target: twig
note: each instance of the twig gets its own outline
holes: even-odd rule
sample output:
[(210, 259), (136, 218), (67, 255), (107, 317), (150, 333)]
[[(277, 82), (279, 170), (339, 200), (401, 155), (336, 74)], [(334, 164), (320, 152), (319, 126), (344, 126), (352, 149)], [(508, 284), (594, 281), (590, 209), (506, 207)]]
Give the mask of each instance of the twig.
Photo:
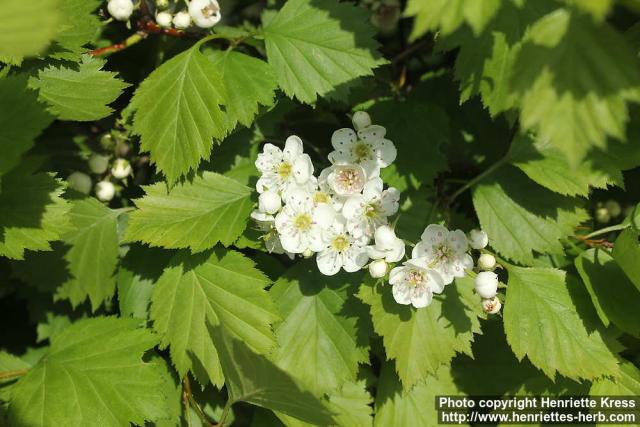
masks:
[(10, 371), (0, 372), (0, 380), (3, 379), (8, 379), (21, 376), (27, 373), (30, 370), (27, 368), (25, 369)]
[(183, 380), (183, 398), (185, 401), (186, 410), (188, 413), (188, 405), (190, 404), (193, 408), (198, 416), (201, 420), (203, 424), (208, 427), (212, 427), (216, 424), (209, 420), (207, 416), (193, 397), (191, 390), (190, 381), (187, 375)]
[(403, 51), (396, 55), (391, 61), (392, 64), (396, 64), (400, 62), (409, 57), (418, 51), (424, 48), (431, 46), (433, 43), (432, 39), (427, 38), (417, 42), (413, 44), (408, 47)]

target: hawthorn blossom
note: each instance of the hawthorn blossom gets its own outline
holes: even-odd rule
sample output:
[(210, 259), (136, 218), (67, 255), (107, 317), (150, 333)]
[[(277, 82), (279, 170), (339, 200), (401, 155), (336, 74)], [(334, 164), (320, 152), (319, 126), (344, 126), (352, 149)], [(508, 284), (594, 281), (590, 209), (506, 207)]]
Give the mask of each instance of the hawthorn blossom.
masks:
[(271, 191), (278, 194), (283, 198), (287, 197), (288, 193), (300, 186), (305, 186), (311, 181), (313, 185), (316, 179), (312, 177), (313, 171), (313, 165), (308, 155), (303, 152), (302, 142), (298, 136), (290, 136), (286, 141), (284, 151), (272, 144), (265, 144), (263, 152), (259, 154), (255, 164), (261, 175), (256, 185), (257, 190), (260, 194), (266, 191)]
[(382, 225), (387, 224), (387, 218), (397, 213), (399, 206), (399, 200), (400, 194), (398, 190), (392, 187), (383, 191), (383, 183), (382, 179), (378, 177), (367, 182), (364, 187), (362, 194), (351, 197), (345, 202), (342, 212), (347, 220), (347, 228), (357, 237), (365, 236), (370, 238), (376, 229)]
[(323, 231), (322, 248), (318, 250), (316, 260), (320, 273), (331, 276), (343, 269), (348, 272), (354, 272), (359, 270), (365, 266), (368, 260), (366, 248), (366, 240), (356, 238), (348, 232), (346, 225), (346, 219), (338, 214), (330, 227)]
[(375, 244), (367, 247), (367, 252), (370, 258), (376, 260), (384, 259), (387, 262), (398, 262), (405, 256), (405, 245), (403, 241), (396, 236), (392, 228), (386, 225), (384, 225), (377, 228), (374, 234), (374, 240)]
[(432, 269), (427, 269), (413, 263), (413, 261), (407, 261), (402, 266), (393, 268), (390, 273), (389, 281), (392, 286), (392, 294), (396, 302), (403, 305), (412, 305), (416, 308), (420, 308), (428, 306), (431, 302), (434, 293), (441, 293), (445, 287), (445, 283), (439, 273)]

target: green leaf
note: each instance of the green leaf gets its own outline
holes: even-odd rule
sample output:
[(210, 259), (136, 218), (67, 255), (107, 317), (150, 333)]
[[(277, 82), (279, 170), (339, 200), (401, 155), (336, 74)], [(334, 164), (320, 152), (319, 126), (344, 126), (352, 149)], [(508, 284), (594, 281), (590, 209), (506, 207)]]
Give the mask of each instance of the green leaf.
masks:
[(576, 303), (572, 298), (571, 289), (579, 284), (565, 281), (565, 271), (549, 268), (525, 268), (508, 266), (509, 278), (504, 313), (505, 330), (509, 344), (520, 361), (525, 356), (548, 376), (553, 379), (556, 372), (574, 379), (591, 379), (615, 373), (617, 369), (616, 358), (607, 347), (599, 333), (594, 331), (590, 333), (578, 313)]
[[(31, 365), (18, 357), (4, 351), (0, 351), (0, 372), (7, 372), (18, 371), (31, 368)], [(19, 376), (15, 376), (15, 377), (0, 379), (0, 421), (2, 421), (2, 407), (4, 402), (9, 402), (11, 397), (11, 390), (13, 386), (19, 378)]]
[(56, 336), (48, 352), (14, 387), (9, 408), (9, 420), (11, 425), (47, 426), (87, 426), (100, 420), (100, 425), (119, 427), (133, 423), (144, 426), (145, 421), (153, 421), (166, 416), (164, 407), (165, 397), (161, 391), (165, 379), (160, 365), (156, 363), (146, 363), (142, 361), (143, 354), (157, 343), (157, 339), (149, 330), (139, 328), (139, 321), (105, 317), (99, 317), (77, 322)]
[(640, 291), (634, 286), (614, 260), (608, 253), (600, 249), (592, 248), (580, 254), (575, 260), (576, 267), (590, 295), (594, 305), (602, 322), (607, 326), (612, 322), (622, 330), (636, 337), (640, 337), (640, 318), (635, 307), (640, 303)]
[(314, 103), (318, 95), (325, 96), (337, 86), (348, 82), (360, 76), (372, 75), (372, 69), (381, 64), (376, 51), (378, 45), (374, 38), (373, 28), (368, 24), (365, 11), (350, 4), (337, 2), (330, 0), (289, 0), (282, 8), (263, 28), (269, 64), (274, 68), (280, 86), (288, 96), (297, 98), (304, 103)]
[(46, 112), (44, 106), (37, 101), (37, 93), (27, 89), (27, 76), (20, 75), (10, 77), (0, 78), (0, 148), (3, 154), (0, 158), (0, 176), (17, 166), (23, 154), (33, 146), (34, 140), (54, 119)]
[(394, 372), (391, 363), (385, 363), (382, 368), (376, 394), (374, 427), (393, 426), (430, 426), (437, 425), (438, 415), (435, 404), (437, 396), (444, 395), (457, 395), (461, 393), (454, 382), (449, 367), (439, 367), (435, 375), (426, 378), (410, 389), (403, 389)]
[(440, 30), (445, 35), (454, 31), (466, 22), (473, 30), (475, 34), (481, 33), (487, 24), (497, 12), (501, 6), (503, 0), (409, 0), (404, 15), (415, 18), (414, 24), (410, 39), (415, 40), (428, 31)]
[(322, 401), (310, 393), (301, 388), (294, 379), (267, 359), (251, 350), (244, 342), (231, 338), (222, 328), (215, 328), (212, 332), (215, 340), (219, 343), (218, 350), (229, 396), (228, 406), (240, 401), (247, 402), (258, 406), (280, 412), (314, 425), (334, 425), (332, 417), (325, 407)]
[(589, 13), (597, 20), (601, 21), (605, 19), (608, 13), (613, 6), (614, 0), (562, 0), (566, 3), (577, 8)]
[(74, 307), (80, 304), (88, 297), (94, 311), (105, 301), (113, 295), (116, 283), (115, 274), (118, 261), (118, 248), (117, 220), (119, 212), (108, 208), (93, 197), (73, 202), (69, 217), (74, 230), (63, 236), (64, 242), (71, 246), (65, 257), (72, 279), (66, 282), (59, 290), (57, 294), (57, 298), (68, 299)]
[(209, 52), (209, 56), (219, 70), (224, 82), (229, 99), (225, 109), (232, 123), (231, 128), (238, 122), (248, 127), (252, 124), (260, 105), (268, 107), (274, 104), (275, 91), (277, 87), (276, 77), (271, 67), (264, 61), (238, 52), (213, 50)]
[(49, 44), (54, 35), (58, 32), (62, 16), (59, 10), (59, 0), (41, 0), (37, 2), (18, 0), (4, 0), (0, 12), (0, 56), (3, 61), (8, 58), (13, 58), (13, 62), (20, 62), (23, 57), (34, 56), (42, 52)]
[(156, 283), (152, 297), (151, 318), (154, 322), (154, 329), (162, 335), (161, 348), (170, 347), (172, 361), (182, 377), (190, 368), (202, 383), (206, 380), (205, 372), (216, 386), (221, 386), (223, 382), (217, 351), (220, 344), (210, 336), (210, 328), (219, 326), (232, 335), (241, 339), (252, 349), (262, 354), (270, 351), (275, 345), (275, 338), (271, 326), (279, 317), (272, 301), (264, 289), (269, 283), (268, 278), (255, 268), (253, 262), (237, 252), (218, 250), (191, 256), (184, 252), (177, 255)]
[(597, 380), (593, 382), (590, 392), (591, 395), (596, 396), (596, 395), (603, 396), (609, 395), (613, 396), (617, 395), (628, 396), (636, 396), (640, 394), (640, 370), (631, 363), (626, 361), (621, 363), (619, 373), (614, 377), (608, 377)]
[(97, 14), (93, 12), (102, 4), (101, 0), (60, 0), (60, 5), (59, 9), (64, 19), (64, 24), (55, 38), (56, 45), (52, 53), (54, 57), (64, 59), (76, 61), (81, 53), (86, 49), (82, 47), (95, 39), (101, 26), (101, 21)]
[[(394, 300), (389, 286), (384, 287), (380, 285), (373, 287), (365, 285), (361, 286), (358, 296), (371, 307), (371, 314), (375, 331), (382, 336), (387, 357), (395, 360), (396, 369), (405, 389), (409, 389), (413, 386), (436, 372), (441, 365), (448, 364), (458, 352), (471, 354), (471, 345), (474, 333), (480, 333), (480, 324), (473, 307), (461, 296), (472, 292), (473, 288), (469, 281), (457, 281), (455, 285), (447, 286), (441, 297), (435, 297), (429, 308), (419, 309), (397, 304)], [(480, 308), (479, 297), (470, 297), (475, 303)]]
[(219, 242), (227, 246), (233, 243), (243, 232), (252, 208), (251, 189), (231, 179), (212, 172), (206, 172), (189, 182), (177, 184), (171, 191), (167, 191), (166, 184), (160, 183), (145, 187), (146, 196), (134, 202), (139, 209), (131, 213), (125, 239), (138, 241), (167, 248), (189, 248), (194, 252), (201, 252), (214, 246)]
[(559, 240), (573, 233), (576, 226), (588, 218), (587, 213), (580, 207), (581, 202), (577, 199), (560, 196), (530, 181), (522, 173), (511, 167), (504, 168), (488, 179), (478, 184), (473, 193), (473, 203), (482, 227), (489, 237), (491, 246), (504, 256), (521, 263), (532, 263), (534, 259), (533, 251), (542, 253), (563, 254), (563, 247)]
[(60, 239), (61, 235), (69, 230), (68, 205), (60, 196), (63, 192), (64, 185), (61, 181), (46, 173), (31, 174), (27, 168), (19, 168), (1, 177), (0, 183), (0, 256), (4, 256), (14, 259), (23, 259), (25, 249), (36, 251), (51, 250), (49, 242)]
[(200, 44), (198, 43), (189, 49), (175, 56), (155, 70), (140, 84), (130, 104), (130, 108), (135, 110), (133, 131), (141, 137), (141, 150), (150, 152), (151, 160), (173, 185), (180, 176), (196, 168), (202, 159), (209, 157), (212, 147), (212, 138), (222, 139), (231, 127), (229, 121), (220, 107), (228, 102), (224, 85), (217, 67), (200, 52)]
[(638, 290), (640, 290), (640, 264), (638, 261), (640, 258), (640, 246), (638, 242), (638, 234), (632, 229), (626, 229), (620, 234), (616, 240), (613, 251), (613, 257), (615, 260)]
[(114, 110), (107, 106), (117, 99), (124, 88), (130, 86), (116, 78), (116, 73), (102, 70), (106, 61), (85, 54), (76, 68), (50, 66), (40, 71), (37, 76), (30, 80), (30, 86), (39, 90), (39, 98), (50, 106), (48, 110), (60, 120), (91, 121), (103, 118), (111, 114)]
[(639, 101), (637, 88), (640, 84), (640, 69), (637, 57), (621, 34), (605, 23), (596, 25), (590, 17), (559, 9), (542, 18), (534, 24), (518, 54), (511, 80), (512, 91), (521, 102), (520, 122), (524, 128), (534, 130), (541, 139), (548, 140), (564, 154), (572, 167), (576, 167), (592, 148), (606, 148), (607, 137), (624, 138), (625, 123), (628, 119), (627, 101)]
[(519, 135), (514, 141), (509, 154), (512, 163), (526, 173), (528, 177), (540, 184), (560, 194), (573, 196), (577, 195), (588, 196), (591, 187), (607, 189), (609, 185), (615, 185), (624, 189), (624, 181), (622, 170), (637, 166), (640, 162), (640, 148), (622, 143), (610, 143), (609, 150), (588, 155), (579, 166), (573, 169), (563, 154), (554, 146), (547, 141), (538, 139), (534, 141), (523, 135)]
[(279, 345), (272, 358), (277, 365), (300, 381), (307, 388), (317, 393), (326, 392), (338, 388), (347, 381), (355, 381), (359, 363), (368, 363), (368, 349), (358, 342), (357, 317), (352, 314), (353, 310), (347, 311), (347, 301), (356, 287), (347, 275), (327, 276), (319, 275), (314, 261), (299, 262), (280, 278), (270, 291), (284, 321), (275, 329)]

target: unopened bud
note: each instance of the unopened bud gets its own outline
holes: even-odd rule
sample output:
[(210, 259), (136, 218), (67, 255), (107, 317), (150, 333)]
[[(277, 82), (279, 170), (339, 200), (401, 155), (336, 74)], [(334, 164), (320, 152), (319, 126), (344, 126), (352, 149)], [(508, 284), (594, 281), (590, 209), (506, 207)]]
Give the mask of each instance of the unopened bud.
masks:
[(490, 254), (486, 253), (480, 255), (478, 259), (478, 263), (477, 264), (480, 269), (489, 271), (494, 269), (496, 265), (496, 260), (494, 256)]
[(372, 123), (371, 119), (368, 113), (367, 113), (363, 111), (356, 111), (352, 117), (352, 121), (356, 130), (361, 130), (371, 125)]
[(372, 278), (381, 278), (385, 276), (388, 268), (388, 265), (383, 259), (373, 261), (369, 265), (369, 272)]
[(96, 196), (99, 200), (107, 202), (112, 200), (115, 194), (115, 187), (112, 182), (106, 181), (101, 181), (96, 184), (94, 189)]

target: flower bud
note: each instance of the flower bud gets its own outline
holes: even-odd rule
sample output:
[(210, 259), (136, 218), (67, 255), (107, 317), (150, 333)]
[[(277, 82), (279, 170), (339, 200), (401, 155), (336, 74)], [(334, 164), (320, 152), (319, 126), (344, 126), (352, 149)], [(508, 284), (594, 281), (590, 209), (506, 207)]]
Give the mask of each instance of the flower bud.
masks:
[(381, 278), (385, 276), (388, 268), (388, 264), (384, 260), (380, 259), (374, 261), (369, 264), (369, 272), (372, 278)]
[(595, 210), (595, 217), (596, 221), (602, 224), (606, 224), (607, 223), (611, 220), (611, 216), (607, 208), (606, 207), (602, 207)]
[(111, 172), (114, 178), (118, 179), (122, 179), (127, 177), (132, 174), (132, 169), (130, 163), (125, 159), (116, 159), (112, 167)]
[(502, 306), (502, 305), (498, 297), (494, 296), (493, 298), (483, 300), (482, 303), (483, 310), (487, 313), (491, 314), (495, 314), (499, 312)]
[(96, 174), (101, 174), (105, 172), (108, 168), (109, 164), (109, 157), (97, 154), (93, 154), (89, 159), (88, 164), (89, 162), (89, 167), (92, 172)]
[(475, 279), (475, 289), (478, 294), (483, 298), (487, 299), (492, 298), (496, 295), (498, 286), (498, 276), (492, 272), (486, 271), (478, 273)]
[(302, 254), (303, 257), (306, 258), (310, 258), (313, 254), (314, 252), (310, 249), (306, 249)]
[(368, 113), (367, 113), (363, 111), (356, 111), (352, 117), (352, 121), (356, 130), (361, 130), (371, 125), (372, 123), (371, 119)]
[(161, 27), (166, 28), (170, 28), (171, 26), (173, 17), (172, 17), (171, 13), (170, 13), (166, 11), (163, 11), (156, 14), (156, 23)]
[(188, 28), (191, 24), (191, 18), (188, 12), (182, 11), (177, 13), (176, 13), (173, 19), (173, 25), (178, 29), (184, 29)]
[(115, 146), (116, 142), (113, 137), (110, 133), (104, 133), (100, 138), (100, 144), (103, 149), (108, 150), (112, 150)]
[(477, 264), (480, 269), (489, 271), (494, 269), (496, 265), (496, 260), (494, 256), (490, 254), (486, 253), (482, 254), (481, 254), (478, 260)]
[(622, 212), (622, 209), (620, 205), (617, 201), (613, 200), (609, 200), (605, 203), (605, 207), (608, 211), (611, 217), (614, 218), (618, 217)]
[(474, 229), (469, 232), (469, 242), (470, 246), (474, 249), (482, 249), (486, 247), (488, 243), (488, 237), (485, 232), (481, 230)]
[(92, 185), (92, 181), (90, 177), (85, 173), (76, 171), (70, 174), (67, 178), (67, 180), (69, 187), (81, 193), (85, 194), (89, 194), (91, 190)]
[(270, 214), (274, 214), (280, 210), (281, 206), (281, 199), (279, 195), (271, 191), (267, 191), (260, 194), (259, 199), (259, 210), (266, 213)]
[(96, 184), (94, 189), (96, 196), (99, 200), (107, 202), (112, 200), (115, 194), (115, 186), (109, 181), (101, 181)]
[(167, 0), (156, 0), (155, 3), (156, 8), (159, 9), (166, 9), (169, 5), (169, 1)]
[(133, 11), (134, 6), (132, 0), (109, 0), (107, 7), (108, 11), (113, 18), (120, 21), (125, 21), (129, 19)]

